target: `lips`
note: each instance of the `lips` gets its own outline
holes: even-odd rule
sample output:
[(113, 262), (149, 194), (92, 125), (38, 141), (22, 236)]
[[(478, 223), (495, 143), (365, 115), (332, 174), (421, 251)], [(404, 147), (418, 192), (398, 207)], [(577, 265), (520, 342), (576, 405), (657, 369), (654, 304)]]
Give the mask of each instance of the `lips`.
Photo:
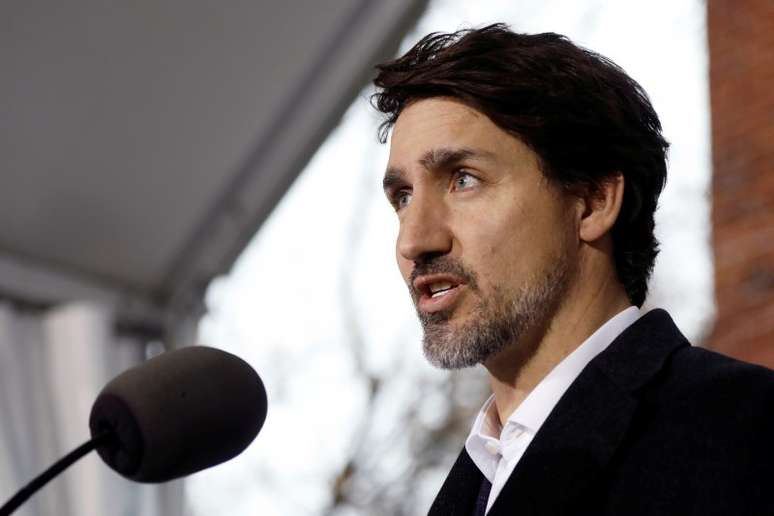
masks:
[(457, 276), (446, 274), (435, 274), (417, 277), (414, 281), (413, 286), (417, 301), (417, 306), (420, 311), (428, 313), (432, 313), (452, 309), (456, 305), (465, 286), (463, 280)]

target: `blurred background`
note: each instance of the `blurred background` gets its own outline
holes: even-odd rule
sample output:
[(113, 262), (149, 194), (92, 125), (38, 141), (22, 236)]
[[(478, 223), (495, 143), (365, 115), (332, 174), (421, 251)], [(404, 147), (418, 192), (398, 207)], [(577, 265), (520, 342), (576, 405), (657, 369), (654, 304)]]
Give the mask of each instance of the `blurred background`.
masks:
[(774, 150), (774, 4), (766, 0), (546, 1), (376, 0), (188, 2), (14, 1), (0, 4), (0, 503), (57, 458), (88, 438), (87, 416), (97, 392), (117, 373), (165, 350), (198, 342), (242, 355), (262, 376), (269, 394), (269, 415), (260, 436), (238, 459), (184, 479), (156, 486), (134, 484), (113, 473), (93, 455), (81, 461), (31, 499), (18, 514), (35, 515), (406, 515), (425, 515), (488, 392), (481, 368), (449, 373), (432, 369), (422, 358), (419, 326), (393, 258), (398, 223), (379, 186), (389, 150), (375, 138), (380, 118), (368, 104), (375, 64), (407, 50), (424, 34), (503, 21), (519, 32), (558, 32), (614, 60), (647, 89), (671, 143), (668, 181), (657, 215), (657, 233), (662, 245), (646, 307), (666, 307), (691, 342), (774, 368), (774, 183), (767, 174)]

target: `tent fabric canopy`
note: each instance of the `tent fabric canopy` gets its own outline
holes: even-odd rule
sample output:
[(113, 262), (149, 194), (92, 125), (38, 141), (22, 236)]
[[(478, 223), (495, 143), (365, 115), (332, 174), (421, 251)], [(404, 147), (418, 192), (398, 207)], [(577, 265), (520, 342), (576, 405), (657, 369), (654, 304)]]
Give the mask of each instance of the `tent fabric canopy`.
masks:
[(210, 3), (202, 0), (128, 3), (29, 1), (17, 0), (0, 5), (0, 248), (0, 296), (44, 305), (82, 299), (110, 304), (124, 314), (174, 325), (176, 320), (201, 313), (203, 292), (212, 277), (226, 272), (374, 70), (372, 64), (394, 52), (403, 35), (424, 8), (427, 0), (356, 0)]

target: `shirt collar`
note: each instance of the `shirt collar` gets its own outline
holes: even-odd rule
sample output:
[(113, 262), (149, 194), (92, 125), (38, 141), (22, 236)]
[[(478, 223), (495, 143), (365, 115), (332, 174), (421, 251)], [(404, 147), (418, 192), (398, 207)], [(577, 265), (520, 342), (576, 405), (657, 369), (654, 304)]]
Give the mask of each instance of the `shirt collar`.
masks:
[(472, 429), (465, 443), (465, 450), (488, 481), (493, 482), (497, 468), (498, 457), (495, 451), (499, 452), (499, 438), (501, 431), (501, 427), (494, 402), (494, 396), (491, 395), (480, 410), (473, 425)]
[(630, 306), (613, 317), (600, 327), (577, 348), (552, 369), (549, 373), (530, 393), (511, 415), (508, 420), (516, 422), (536, 433), (540, 428), (561, 397), (590, 361), (609, 346), (617, 336), (640, 317), (640, 310), (634, 306)]

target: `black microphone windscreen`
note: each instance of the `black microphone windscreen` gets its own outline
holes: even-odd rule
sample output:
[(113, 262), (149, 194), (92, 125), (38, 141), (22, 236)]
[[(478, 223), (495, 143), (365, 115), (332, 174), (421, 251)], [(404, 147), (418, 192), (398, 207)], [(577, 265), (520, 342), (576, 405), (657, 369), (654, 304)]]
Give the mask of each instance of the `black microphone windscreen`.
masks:
[(93, 437), (109, 431), (116, 437), (96, 450), (109, 466), (125, 477), (141, 482), (162, 482), (190, 474), (228, 460), (239, 454), (252, 442), (264, 423), (267, 409), (266, 393), (260, 378), (250, 365), (234, 355), (217, 349), (201, 346), (192, 346), (164, 353), (120, 374), (105, 386), (98, 396), (92, 408), (89, 425)]

